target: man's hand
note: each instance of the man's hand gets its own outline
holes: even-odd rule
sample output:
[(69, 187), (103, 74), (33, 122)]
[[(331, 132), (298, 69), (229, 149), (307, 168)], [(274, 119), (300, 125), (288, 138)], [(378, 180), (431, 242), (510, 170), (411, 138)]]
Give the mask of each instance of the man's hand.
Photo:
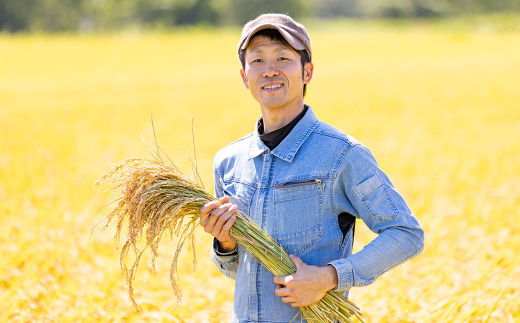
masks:
[(210, 234), (218, 240), (221, 248), (220, 251), (225, 252), (234, 250), (237, 244), (235, 239), (230, 236), (229, 232), (236, 218), (234, 214), (237, 210), (237, 205), (229, 203), (229, 197), (221, 198), (225, 204), (222, 204), (218, 201), (212, 201), (203, 206), (200, 211), (200, 216), (201, 220), (200, 225), (204, 227), (204, 231)]
[(278, 284), (275, 290), (275, 294), (282, 297), (283, 303), (291, 303), (291, 307), (302, 307), (310, 305), (320, 300), (326, 293), (329, 290), (337, 287), (338, 281), (336, 269), (332, 266), (319, 267), (305, 264), (299, 257), (291, 255), (291, 259), (295, 263), (297, 270), (295, 274), (288, 276), (274, 276), (274, 282)]

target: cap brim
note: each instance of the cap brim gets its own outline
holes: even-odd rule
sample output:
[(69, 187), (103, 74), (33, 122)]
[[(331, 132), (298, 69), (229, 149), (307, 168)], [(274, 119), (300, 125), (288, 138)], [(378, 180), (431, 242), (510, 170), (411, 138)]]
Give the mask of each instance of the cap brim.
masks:
[(284, 38), (294, 49), (299, 50), (307, 50), (303, 42), (289, 32), (285, 30), (282, 26), (275, 24), (263, 24), (254, 29), (244, 40), (239, 48), (239, 52), (246, 49), (249, 42), (252, 37), (259, 31), (265, 29), (275, 29), (279, 31)]

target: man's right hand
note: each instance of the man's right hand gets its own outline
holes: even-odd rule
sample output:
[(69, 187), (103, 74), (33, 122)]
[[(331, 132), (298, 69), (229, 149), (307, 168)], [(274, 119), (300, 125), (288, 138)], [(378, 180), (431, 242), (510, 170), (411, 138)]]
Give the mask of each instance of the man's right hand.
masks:
[(230, 236), (229, 232), (236, 219), (236, 215), (233, 215), (238, 209), (237, 205), (229, 203), (229, 197), (225, 197), (221, 199), (224, 203), (223, 205), (218, 201), (213, 201), (206, 204), (200, 209), (200, 216), (201, 220), (200, 225), (204, 227), (204, 231), (210, 234), (219, 241), (220, 252), (228, 252), (234, 250), (237, 244), (235, 239)]

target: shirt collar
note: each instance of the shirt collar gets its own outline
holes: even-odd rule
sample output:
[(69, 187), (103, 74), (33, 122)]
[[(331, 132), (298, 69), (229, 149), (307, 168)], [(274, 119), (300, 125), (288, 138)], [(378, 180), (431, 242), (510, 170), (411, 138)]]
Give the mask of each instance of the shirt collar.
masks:
[[(288, 162), (292, 162), (296, 154), (301, 146), (317, 126), (319, 122), (309, 105), (308, 109), (304, 116), (286, 137), (271, 153), (272, 154), (281, 159)], [(257, 120), (253, 134), (248, 154), (249, 159), (254, 158), (269, 149), (260, 138), (256, 125), (258, 124), (258, 120)]]

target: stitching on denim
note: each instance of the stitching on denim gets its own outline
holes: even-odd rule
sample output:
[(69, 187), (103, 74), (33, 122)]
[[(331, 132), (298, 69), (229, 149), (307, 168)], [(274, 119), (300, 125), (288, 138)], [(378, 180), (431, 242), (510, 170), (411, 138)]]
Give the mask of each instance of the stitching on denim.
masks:
[(234, 176), (230, 176), (229, 178), (225, 180), (223, 178), (222, 181), (224, 184), (234, 183), (238, 183), (254, 187), (254, 184), (256, 184), (252, 181), (247, 181), (240, 178), (238, 178)]
[[(274, 230), (274, 237), (277, 237), (278, 235), (278, 229), (276, 223), (278, 217), (277, 214), (278, 214), (277, 207), (277, 203), (273, 203), (273, 211), (275, 219), (274, 218), (275, 223), (273, 224)], [(275, 199), (274, 196), (274, 189), (273, 192), (273, 200)]]
[[(361, 200), (365, 200), (366, 199), (380, 187), (384, 185), (377, 173), (376, 173), (364, 181), (353, 187), (354, 192), (355, 192), (357, 197)], [(375, 177), (377, 179), (378, 183), (378, 184), (370, 186), (368, 190), (364, 191), (363, 191), (359, 189), (359, 185), (361, 185)]]
[[(386, 199), (385, 199), (388, 203), (392, 212), (389, 218), (386, 217), (384, 218), (380, 216), (375, 212), (367, 201), (366, 199), (362, 200), (364, 204), (370, 215), (374, 217), (377, 221), (377, 223), (381, 223), (395, 220), (396, 217), (399, 211), (398, 210), (395, 206), (395, 204), (391, 200), (387, 191), (384, 185), (378, 187), (375, 191), (381, 188), (384, 192)], [(378, 218), (382, 220), (377, 220)]]
[[(312, 194), (303, 196), (299, 196), (294, 198), (279, 200), (277, 198), (279, 191), (273, 189), (273, 210), (276, 218), (278, 218), (277, 206), (280, 202), (284, 202), (302, 198), (305, 198), (320, 195), (319, 202), (320, 215), (318, 218), (319, 222), (318, 225), (322, 224), (321, 223), (321, 219), (323, 214), (323, 208), (322, 197), (323, 193), (326, 188), (326, 183), (323, 183), (323, 186), (325, 186), (321, 192), (317, 192), (316, 194)], [(275, 222), (274, 227), (274, 236), (280, 239), (286, 239), (299, 236), (301, 236), (293, 234), (286, 236), (278, 237), (278, 227)], [(309, 228), (311, 229), (302, 232), (302, 234), (310, 232), (314, 230), (314, 227)], [(292, 188), (288, 188), (285, 190), (289, 190)], [(320, 239), (321, 241), (321, 234)], [(320, 229), (321, 231), (321, 226)]]
[(238, 139), (231, 143), (221, 148), (219, 151), (221, 151), (226, 148), (234, 144), (247, 139), (252, 136), (253, 136), (254, 133), (249, 133), (249, 134), (243, 137)]
[(369, 204), (369, 203), (366, 202), (366, 200), (363, 200), (363, 203), (371, 216), (375, 216), (376, 215), (375, 212), (374, 212)]
[(260, 279), (261, 274), (262, 266), (258, 266), (257, 269), (256, 289), (257, 293), (257, 309), (258, 307), (256, 318), (257, 316), (258, 321), (262, 322), (262, 318), (261, 316), (262, 312), (262, 308), (261, 303), (262, 305), (261, 299), (262, 301), (261, 286), (261, 277)]
[[(262, 202), (263, 206), (261, 210), (261, 223), (258, 225), (264, 228), (267, 221), (266, 216), (267, 216), (269, 197), (269, 190), (270, 189), (266, 188), (266, 191), (263, 195)], [(271, 157), (270, 164), (270, 165), (268, 177), (269, 182), (272, 177), (273, 173), (275, 164), (275, 159)], [(258, 200), (258, 204), (260, 204), (260, 199), (259, 197)], [(273, 208), (275, 207), (275, 203), (273, 203)], [(261, 183), (263, 179), (261, 177)], [(264, 162), (265, 164), (265, 159)], [(263, 169), (262, 172), (263, 174)], [(260, 193), (259, 196), (260, 197)]]
[(320, 195), (320, 193), (317, 193), (308, 195), (302, 196), (300, 196), (292, 198), (285, 199), (281, 200), (274, 201), (275, 204), (281, 202), (294, 200), (302, 198), (310, 197), (313, 196)]
[[(343, 258), (342, 255), (345, 251), (347, 247), (351, 242), (352, 238), (353, 240), (352, 231), (352, 227), (347, 233), (347, 234), (344, 240), (340, 243), (339, 250), (339, 256)], [(338, 226), (339, 228), (339, 223)]]
[[(245, 200), (241, 197), (237, 195), (231, 193), (226, 187), (222, 187), (223, 192), (228, 196), (240, 200), (244, 204), (245, 208), (244, 210), (240, 210), (248, 214), (251, 208), (251, 206), (253, 197), (257, 189), (253, 186), (249, 186), (249, 190), (247, 190), (247, 195), (243, 193), (243, 197), (245, 197), (249, 200)], [(232, 184), (236, 184), (236, 182), (232, 182), (228, 184), (224, 183), (228, 188)]]
[[(248, 273), (248, 280), (249, 286), (248, 290), (249, 294), (248, 300), (249, 316), (252, 317), (253, 315), (253, 298), (254, 296), (251, 289), (252, 289), (251, 278), (253, 275), (252, 269), (251, 272)], [(255, 262), (251, 262), (251, 267), (255, 266)], [(250, 258), (254, 259), (256, 258), (252, 257)], [(256, 263), (256, 266), (258, 266), (258, 263)]]
[(353, 267), (351, 263), (346, 260), (349, 264), (348, 268), (349, 282), (351, 286), (350, 287), (354, 286), (355, 284), (353, 271)]
[(330, 196), (331, 210), (332, 210), (334, 214), (338, 214), (336, 208), (334, 198), (334, 186), (336, 182), (336, 177), (334, 177), (331, 182), (330, 189), (329, 187), (330, 192)]
[(393, 211), (392, 215), (389, 221), (394, 221), (398, 213), (398, 210), (395, 205), (392, 199), (385, 186), (384, 185), (382, 186), (385, 192), (386, 197), (389, 204), (390, 204), (391, 208)]
[(375, 281), (375, 280), (386, 272), (394, 268), (412, 258), (418, 255), (424, 247), (424, 246), (422, 243), (419, 247), (392, 266), (376, 274), (370, 278), (373, 281), (371, 282)]
[(361, 145), (359, 144), (353, 144), (355, 145), (350, 145), (344, 149), (340, 155), (336, 164), (333, 169), (333, 173), (335, 173), (336, 174), (335, 177), (337, 177), (337, 170), (338, 172), (339, 167), (343, 162), (343, 161), (346, 157), (353, 149), (354, 147), (359, 146)]
[[(262, 210), (262, 222), (264, 222), (264, 214), (267, 215), (269, 198), (269, 194), (266, 194), (270, 191), (269, 185), (267, 185), (266, 192), (264, 195), (263, 203), (264, 207)], [(273, 158), (272, 157), (269, 173), (269, 180), (271, 180), (273, 176), (275, 163), (275, 159)], [(276, 214), (276, 203), (274, 203), (275, 198), (274, 193), (274, 191), (272, 192), (273, 196), (273, 209), (275, 216)], [(276, 232), (276, 225), (273, 225), (275, 229)]]
[[(300, 247), (300, 248), (288, 250), (286, 251), (290, 254), (299, 255), (310, 248), (314, 246), (320, 241), (321, 241), (322, 235), (322, 229), (321, 225), (316, 228), (316, 232), (315, 232), (308, 230), (304, 232), (305, 233), (300, 236), (308, 235), (306, 234), (312, 233), (313, 235), (316, 234), (314, 241), (310, 242), (307, 244)], [(285, 239), (279, 238), (279, 240), (283, 240)], [(296, 237), (290, 237), (293, 238), (298, 238)], [(287, 239), (289, 238), (284, 238)]]
[[(331, 191), (330, 196), (331, 204), (331, 208), (333, 212), (333, 214), (339, 214), (336, 207), (334, 196), (334, 189), (333, 189), (335, 185), (337, 177), (335, 177), (332, 181), (332, 182), (330, 190)], [(341, 249), (341, 243), (340, 245), (340, 251)], [(338, 222), (338, 226), (339, 228), (339, 224)], [(341, 229), (340, 230), (341, 232)]]
[(338, 214), (334, 196), (334, 192), (333, 187), (335, 187), (336, 182), (338, 178), (338, 171), (339, 167), (343, 162), (343, 161), (348, 154), (356, 145), (350, 145), (344, 149), (340, 155), (339, 154), (338, 160), (334, 166), (333, 171), (333, 179), (331, 187), (331, 198), (332, 208), (335, 214)]
[(308, 138), (313, 132), (315, 128), (319, 125), (320, 121), (317, 120), (313, 123), (311, 123), (303, 135), (301, 136), (300, 137), (296, 143), (296, 147), (287, 154), (279, 154), (277, 157), (286, 161), (291, 162), (294, 160), (295, 155), (301, 147), (301, 146)]
[[(376, 280), (375, 279), (383, 274), (388, 271), (394, 268), (412, 258), (418, 255), (424, 248), (424, 244), (422, 242), (416, 249), (404, 257), (402, 259), (392, 266), (372, 276), (372, 279)], [(395, 238), (389, 237), (391, 238), (395, 240)]]
[[(319, 201), (318, 210), (319, 208), (318, 224), (311, 228), (302, 232), (299, 232), (281, 237), (278, 237), (276, 224), (274, 225), (275, 229), (275, 237), (277, 237), (277, 240), (282, 240), (286, 239), (295, 238), (306, 235), (311, 234), (317, 234), (316, 238), (313, 241), (294, 250), (288, 250), (287, 249), (288, 253), (292, 253), (298, 255), (317, 244), (321, 240), (322, 234), (323, 198), (323, 194), (319, 194)], [(278, 214), (276, 210), (276, 203), (274, 203), (275, 207), (275, 215), (278, 219)]]
[(357, 145), (359, 145), (359, 143), (355, 143), (348, 139), (348, 136), (346, 139), (345, 137), (322, 131), (323, 130), (315, 130), (314, 133), (326, 136), (340, 140), (352, 146)]
[[(333, 198), (334, 192), (333, 188), (334, 178), (332, 181), (332, 185), (330, 185), (329, 191), (330, 197), (331, 209), (336, 216), (336, 218), (335, 225), (336, 223), (335, 230), (336, 228), (339, 232), (339, 234), (343, 235), (343, 233), (339, 225), (338, 219), (339, 213), (336, 209), (334, 203), (334, 196)], [(341, 254), (341, 250), (342, 244), (341, 239), (338, 246), (338, 253)]]
[(332, 265), (335, 267), (338, 274), (338, 285), (336, 289), (344, 289), (348, 288), (349, 289), (354, 286), (354, 282), (353, 269), (352, 264), (346, 259), (344, 258), (340, 258), (341, 262), (340, 264), (341, 266), (339, 271), (335, 264)]
[(368, 278), (368, 279), (364, 281), (359, 285), (357, 286), (366, 286), (371, 284), (378, 278)]
[(288, 239), (297, 238), (311, 234), (316, 233), (320, 231), (320, 228), (319, 223), (314, 226), (304, 231), (296, 232), (282, 237), (278, 237), (278, 240), (284, 240)]
[(298, 145), (293, 152), (291, 152), (292, 157), (291, 160), (294, 159), (294, 156), (301, 147), (301, 146), (309, 137), (320, 123), (317, 119), (316, 121), (307, 128), (307, 130), (304, 135), (300, 137), (300, 141), (298, 144)]

